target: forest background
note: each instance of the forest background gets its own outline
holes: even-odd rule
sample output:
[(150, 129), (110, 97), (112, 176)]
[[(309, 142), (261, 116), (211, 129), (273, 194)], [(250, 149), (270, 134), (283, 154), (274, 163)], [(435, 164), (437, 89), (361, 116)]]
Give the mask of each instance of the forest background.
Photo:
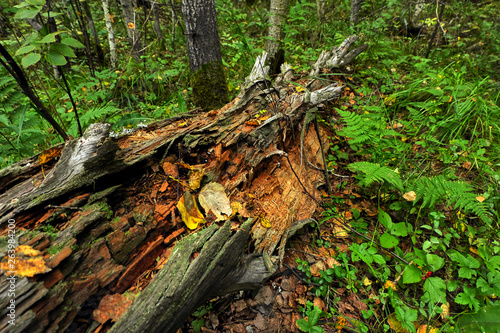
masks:
[[(281, 39), (286, 61), (301, 75), (306, 75), (322, 50), (340, 44), (346, 37), (355, 33), (369, 46), (345, 72), (321, 74), (326, 79), (334, 75), (344, 76), (351, 93), (341, 101), (332, 103), (322, 119), (322, 124), (338, 131), (331, 141), (328, 165), (332, 172), (356, 172), (355, 179), (343, 182), (338, 192), (327, 200), (323, 221), (348, 214), (352, 228), (373, 241), (360, 240), (351, 244), (348, 252), (337, 252), (338, 267), (312, 274), (308, 262), (299, 262), (298, 268), (314, 286), (313, 292), (328, 301), (325, 310), (308, 303), (300, 309), (307, 319), (296, 323), (304, 331), (319, 331), (319, 318), (338, 318), (339, 314), (332, 281), (363, 296), (368, 306), (360, 321), (350, 325), (360, 331), (376, 330), (415, 331), (421, 327), (451, 331), (463, 312), (491, 308), (500, 292), (500, 247), (498, 226), (500, 206), (500, 114), (499, 103), (500, 47), (499, 4), (495, 1), (319, 1), (290, 1)], [(44, 0), (28, 0), (24, 2), (7, 1), (1, 4), (0, 35), (2, 46), (22, 67), (31, 89), (66, 134), (75, 138), (92, 123), (105, 121), (113, 124), (112, 131), (122, 133), (140, 124), (180, 114), (194, 107), (191, 96), (189, 64), (180, 2), (80, 1), (51, 2), (49, 7)], [(236, 97), (257, 56), (266, 48), (270, 2), (266, 1), (218, 1), (216, 5), (222, 57), (230, 99)], [(22, 92), (18, 82), (7, 70), (8, 59), (3, 55), (0, 74), (0, 166), (4, 167), (62, 142), (61, 136)], [(375, 203), (377, 212), (374, 217), (348, 205), (353, 196), (345, 191), (355, 181), (363, 197)], [(129, 46), (130, 29), (139, 31), (141, 48)], [(133, 6), (134, 23), (124, 19), (123, 7)], [(117, 47), (114, 53), (107, 39), (112, 28)], [(40, 24), (50, 18), (54, 19), (56, 32)], [(390, 249), (405, 262), (397, 262), (381, 248)], [(331, 247), (321, 236), (314, 240), (317, 246)], [(495, 322), (493, 314), (482, 323)]]

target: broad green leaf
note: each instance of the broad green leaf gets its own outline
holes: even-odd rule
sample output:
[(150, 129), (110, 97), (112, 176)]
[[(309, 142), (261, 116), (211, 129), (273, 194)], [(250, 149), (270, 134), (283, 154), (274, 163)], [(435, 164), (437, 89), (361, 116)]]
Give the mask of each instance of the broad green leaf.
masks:
[(393, 223), (391, 228), (390, 229), (391, 233), (396, 236), (406, 237), (408, 234), (407, 227), (406, 229), (406, 224), (403, 222), (399, 223)]
[(479, 303), (477, 299), (475, 298), (476, 294), (476, 289), (470, 287), (464, 286), (464, 292), (458, 294), (455, 300), (456, 303), (469, 306), (469, 308), (474, 310), (478, 308), (479, 307)]
[(310, 331), (312, 327), (307, 320), (303, 319), (298, 319), (296, 322), (297, 325), (300, 330), (304, 332), (308, 332)]
[(45, 0), (26, 0), (27, 3), (31, 5), (39, 6), (43, 6), (47, 3), (46, 2)]
[(398, 245), (399, 244), (399, 240), (395, 237), (387, 233), (384, 233), (380, 238), (380, 243), (382, 247), (387, 248), (392, 248)]
[(436, 96), (440, 96), (443, 95), (444, 91), (440, 89), (429, 89), (428, 92)]
[(41, 8), (39, 9), (27, 9), (23, 8), (16, 13), (14, 17), (16, 19), (33, 19), (39, 12)]
[(313, 310), (308, 313), (308, 320), (311, 325), (316, 325), (319, 320), (320, 316), (320, 311), (319, 307), (315, 306)]
[(446, 303), (446, 286), (444, 282), (441, 278), (437, 277), (430, 277), (425, 280), (424, 287), (424, 296), (432, 302), (435, 303), (441, 302), (442, 303)]
[(416, 283), (421, 281), (422, 279), (422, 272), (417, 267), (412, 265), (408, 265), (407, 267), (406, 265), (403, 275), (403, 283), (405, 284)]
[(392, 226), (392, 220), (391, 218), (385, 211), (381, 210), (378, 213), (378, 219), (379, 221), (385, 228), (390, 229)]
[(46, 55), (46, 60), (51, 64), (57, 66), (62, 66), (66, 64), (67, 62), (63, 55), (60, 54), (60, 53), (49, 50)]
[(28, 54), (22, 58), (21, 63), (24, 68), (27, 68), (32, 65), (37, 63), (41, 58), (41, 55), (37, 53), (30, 53)]
[(47, 35), (40, 40), (41, 43), (52, 43), (56, 41), (55, 36), (60, 32), (55, 32), (57, 33), (51, 33)]
[(61, 43), (75, 48), (83, 48), (85, 47), (82, 43), (75, 39), (71, 38), (63, 38), (61, 41)]
[(54, 43), (50, 45), (50, 51), (56, 52), (62, 54), (63, 56), (70, 57), (76, 57), (76, 56), (73, 51), (69, 46), (62, 44), (58, 43)]
[(458, 332), (476, 333), (489, 332), (500, 332), (500, 306), (496, 305), (494, 306), (490, 305), (482, 308), (476, 313), (465, 314), (459, 317), (457, 321), (457, 326)]
[(16, 51), (15, 55), (21, 55), (29, 52), (35, 49), (36, 47), (33, 45), (28, 45), (20, 48)]
[(444, 259), (434, 254), (427, 254), (426, 257), (427, 262), (433, 272), (437, 271), (438, 270), (444, 266)]

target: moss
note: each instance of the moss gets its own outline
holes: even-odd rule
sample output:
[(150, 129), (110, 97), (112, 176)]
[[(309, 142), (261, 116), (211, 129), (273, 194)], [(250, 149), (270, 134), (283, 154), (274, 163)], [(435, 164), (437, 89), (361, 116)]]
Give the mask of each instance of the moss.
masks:
[(205, 111), (219, 108), (229, 102), (228, 90), (226, 77), (222, 62), (218, 61), (214, 61), (203, 65), (194, 73), (191, 80), (191, 84), (193, 91), (193, 102), (197, 107), (201, 107)]
[(113, 212), (111, 208), (107, 203), (103, 202), (100, 202), (97, 204), (102, 212), (106, 213), (106, 218), (111, 219), (114, 213)]

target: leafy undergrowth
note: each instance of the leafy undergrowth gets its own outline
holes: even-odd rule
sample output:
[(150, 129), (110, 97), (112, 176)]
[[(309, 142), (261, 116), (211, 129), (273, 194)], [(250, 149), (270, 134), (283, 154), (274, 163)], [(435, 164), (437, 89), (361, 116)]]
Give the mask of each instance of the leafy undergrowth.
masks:
[[(266, 287), (273, 302), (262, 304), (249, 297), (238, 300), (215, 301), (213, 305), (218, 315), (199, 315), (192, 326), (195, 331), (208, 327), (238, 332), (253, 328), (256, 332), (275, 331), (273, 327), (286, 327), (285, 332), (488, 332), (498, 328), (499, 309), (496, 300), (500, 293), (499, 170), (499, 117), (498, 96), (492, 98), (493, 89), (487, 79), (478, 79), (474, 84), (465, 79), (471, 64), (459, 57), (443, 69), (429, 69), (427, 60), (416, 57), (412, 69), (414, 79), (403, 81), (399, 89), (384, 93), (373, 86), (357, 84), (366, 81), (363, 71), (347, 80), (350, 84), (342, 100), (324, 110), (321, 121), (335, 129), (336, 135), (330, 139), (330, 151), (327, 158), (333, 181), (332, 196), (324, 195), (325, 208), (318, 221), (289, 243), (284, 274), (291, 274), (272, 279)], [(392, 73), (394, 81), (399, 72), (396, 68)]]

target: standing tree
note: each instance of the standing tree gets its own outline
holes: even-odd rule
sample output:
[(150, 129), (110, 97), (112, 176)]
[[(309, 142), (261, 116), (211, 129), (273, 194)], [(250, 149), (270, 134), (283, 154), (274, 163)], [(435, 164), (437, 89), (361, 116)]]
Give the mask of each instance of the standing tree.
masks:
[(280, 73), (280, 66), (284, 61), (284, 50), (281, 46), (281, 41), (283, 37), (283, 32), (282, 25), (287, 16), (288, 10), (288, 0), (271, 0), (270, 5), (269, 34), (268, 33), (269, 39), (266, 49), (269, 56), (268, 61), (270, 68), (270, 74), (273, 75)]
[(221, 55), (215, 6), (214, 0), (182, 0), (182, 11), (184, 18), (186, 29), (187, 48), (192, 76), (191, 80), (191, 84), (193, 91), (193, 101), (196, 106), (200, 107), (204, 110), (208, 110), (218, 108), (229, 102), (227, 83)]
[(137, 4), (137, 0), (120, 0), (122, 8), (123, 18), (127, 27), (127, 31), (130, 43), (132, 47), (132, 52), (136, 60), (139, 61), (141, 56), (143, 55), (143, 49), (139, 30), (137, 28), (136, 21), (136, 17), (134, 9)]

